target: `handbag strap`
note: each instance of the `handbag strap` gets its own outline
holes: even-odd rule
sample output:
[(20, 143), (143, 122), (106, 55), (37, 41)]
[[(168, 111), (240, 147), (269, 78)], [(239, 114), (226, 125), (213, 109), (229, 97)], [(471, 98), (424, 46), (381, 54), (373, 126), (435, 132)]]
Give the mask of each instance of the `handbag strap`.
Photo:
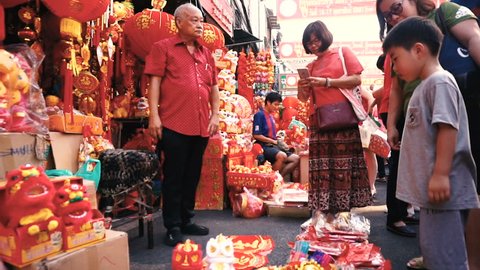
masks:
[(341, 47), (339, 47), (338, 52), (342, 65), (343, 70), (344, 72), (344, 76), (347, 76), (347, 71), (345, 61), (343, 54), (343, 48)]
[[(342, 50), (342, 47), (339, 47), (338, 51), (340, 59), (341, 59), (342, 67), (343, 67), (344, 75), (345, 77), (347, 74), (347, 72), (345, 63)], [(312, 90), (313, 102), (314, 108), (317, 108), (316, 103), (316, 98), (314, 89)], [(342, 92), (341, 90), (342, 94), (344, 94), (343, 91)]]
[[(361, 91), (359, 86), (358, 86), (350, 90), (341, 88), (340, 89), (341, 93), (344, 95), (351, 104), (352, 105), (355, 112), (360, 121), (363, 121), (368, 115), (368, 114), (365, 110), (362, 103), (362, 99), (360, 91)], [(345, 61), (343, 53), (343, 47), (339, 47), (338, 51), (340, 59), (342, 63), (342, 67), (344, 72), (344, 76), (347, 76), (347, 70)]]

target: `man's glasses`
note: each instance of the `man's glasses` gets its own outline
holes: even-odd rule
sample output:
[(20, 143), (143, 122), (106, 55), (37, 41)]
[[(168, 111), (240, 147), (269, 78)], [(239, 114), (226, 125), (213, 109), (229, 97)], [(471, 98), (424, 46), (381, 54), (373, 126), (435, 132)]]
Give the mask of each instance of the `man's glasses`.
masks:
[(401, 0), (401, 1), (394, 3), (390, 6), (390, 8), (389, 12), (383, 14), (384, 17), (386, 22), (391, 22), (393, 15), (400, 15), (403, 11), (403, 1), (405, 0)]

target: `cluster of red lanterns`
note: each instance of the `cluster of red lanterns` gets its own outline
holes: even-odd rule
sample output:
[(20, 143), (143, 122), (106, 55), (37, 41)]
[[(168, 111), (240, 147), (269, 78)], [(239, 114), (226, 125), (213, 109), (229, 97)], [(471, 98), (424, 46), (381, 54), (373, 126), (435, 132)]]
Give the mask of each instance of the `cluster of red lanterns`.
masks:
[[(124, 26), (124, 31), (128, 41), (130, 50), (140, 59), (144, 59), (149, 52), (152, 45), (156, 42), (163, 39), (174, 36), (179, 31), (176, 27), (174, 17), (170, 14), (157, 9), (145, 9), (127, 20)], [(208, 23), (204, 23), (203, 26), (204, 29), (202, 37), (199, 41), (201, 44), (212, 50), (224, 48), (225, 40), (222, 31), (217, 27)]]

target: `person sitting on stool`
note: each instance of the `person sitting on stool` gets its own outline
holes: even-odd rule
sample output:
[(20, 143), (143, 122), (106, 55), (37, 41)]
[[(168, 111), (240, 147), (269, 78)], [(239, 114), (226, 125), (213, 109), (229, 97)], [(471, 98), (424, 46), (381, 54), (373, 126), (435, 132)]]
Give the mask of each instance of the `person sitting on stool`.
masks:
[(264, 108), (262, 108), (254, 115), (253, 126), (253, 136), (257, 143), (261, 145), (264, 151), (264, 156), (272, 165), (272, 169), (278, 171), (284, 178), (292, 172), (299, 165), (300, 157), (284, 147), (282, 147), (277, 139), (276, 134), (275, 121), (272, 114), (278, 111), (280, 103), (282, 102), (282, 98), (280, 94), (276, 92), (270, 92), (265, 96)]

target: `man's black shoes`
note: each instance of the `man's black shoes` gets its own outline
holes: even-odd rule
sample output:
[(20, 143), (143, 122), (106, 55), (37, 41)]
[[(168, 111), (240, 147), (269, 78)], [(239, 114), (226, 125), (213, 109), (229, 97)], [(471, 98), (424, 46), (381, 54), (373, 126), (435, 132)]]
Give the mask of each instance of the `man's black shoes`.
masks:
[(416, 233), (414, 229), (407, 225), (402, 226), (388, 225), (387, 226), (387, 230), (398, 235), (406, 237), (416, 237)]
[(209, 229), (206, 227), (192, 223), (190, 223), (181, 227), (181, 231), (183, 234), (190, 235), (208, 235), (209, 233)]
[(168, 230), (167, 231), (164, 241), (166, 245), (174, 247), (179, 243), (183, 243), (185, 240), (181, 232), (180, 228), (176, 227), (173, 228)]
[(407, 224), (410, 225), (418, 225), (419, 223), (419, 218), (417, 216), (413, 215), (412, 216), (408, 216), (402, 220)]

